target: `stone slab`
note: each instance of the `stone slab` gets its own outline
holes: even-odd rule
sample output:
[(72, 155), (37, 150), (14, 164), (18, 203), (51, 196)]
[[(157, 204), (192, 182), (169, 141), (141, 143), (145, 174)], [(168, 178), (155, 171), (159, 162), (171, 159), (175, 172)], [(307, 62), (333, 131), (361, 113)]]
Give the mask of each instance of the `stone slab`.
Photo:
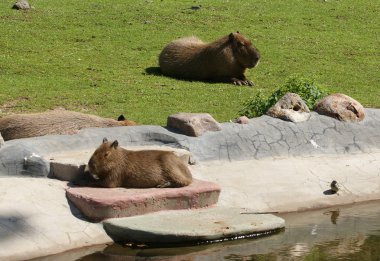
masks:
[[(88, 162), (91, 156), (96, 148), (89, 150), (77, 150), (73, 151), (52, 153), (43, 157), (50, 162), (50, 170), (49, 177), (58, 179), (66, 181), (72, 181), (79, 175), (83, 173)], [(174, 148), (166, 146), (134, 146), (130, 147), (123, 147), (126, 149), (135, 151), (140, 150), (153, 150), (172, 151), (183, 160), (186, 164), (190, 163), (194, 163), (191, 156), (190, 152), (184, 149)]]
[(107, 234), (116, 242), (124, 243), (163, 244), (188, 243), (215, 241), (227, 239), (236, 239), (256, 235), (272, 233), (279, 230), (285, 226), (285, 222), (282, 218), (269, 214), (241, 214), (250, 211), (246, 209), (234, 208), (225, 208), (218, 207), (209, 209), (193, 210), (171, 211), (133, 217), (110, 219), (102, 223)]
[(66, 189), (66, 195), (82, 213), (87, 218), (94, 221), (100, 221), (109, 218), (134, 216), (165, 210), (192, 209), (212, 206), (217, 203), (220, 192), (220, 187), (215, 183), (203, 181), (195, 179), (189, 186), (178, 188), (159, 188), (137, 189), (115, 188), (102, 188), (80, 187), (74, 187)]

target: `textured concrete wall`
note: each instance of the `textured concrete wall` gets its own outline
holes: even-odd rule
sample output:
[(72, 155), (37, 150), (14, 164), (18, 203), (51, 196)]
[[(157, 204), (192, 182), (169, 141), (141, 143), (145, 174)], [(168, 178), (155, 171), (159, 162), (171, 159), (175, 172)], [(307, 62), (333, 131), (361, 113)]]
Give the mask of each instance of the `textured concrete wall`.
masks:
[(190, 150), (196, 161), (224, 160), (229, 161), (274, 157), (311, 156), (313, 155), (367, 153), (380, 152), (380, 110), (367, 108), (365, 121), (357, 123), (347, 123), (314, 113), (308, 121), (299, 123), (288, 122), (266, 116), (251, 119), (249, 124), (242, 125), (234, 123), (223, 123), (221, 132), (209, 132), (200, 137), (190, 137), (173, 132), (163, 127), (157, 126), (140, 126), (120, 127), (101, 129), (86, 129), (75, 135), (49, 136), (8, 141), (0, 150), (0, 176), (20, 175), (33, 176), (47, 176), (49, 172), (49, 162), (43, 157), (52, 153), (88, 149), (95, 149), (101, 142), (104, 136), (110, 140), (117, 139), (122, 146), (163, 145)]

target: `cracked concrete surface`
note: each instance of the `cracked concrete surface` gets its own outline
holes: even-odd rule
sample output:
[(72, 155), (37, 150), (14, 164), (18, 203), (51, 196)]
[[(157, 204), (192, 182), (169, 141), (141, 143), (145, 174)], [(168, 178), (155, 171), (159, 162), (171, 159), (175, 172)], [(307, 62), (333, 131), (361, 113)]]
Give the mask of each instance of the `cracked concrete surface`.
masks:
[[(222, 123), (222, 131), (205, 133), (202, 137), (188, 137), (159, 126), (118, 127), (110, 129), (86, 129), (75, 135), (53, 136), (7, 141), (0, 149), (0, 260), (19, 260), (61, 252), (73, 248), (109, 242), (111, 241), (99, 225), (83, 221), (76, 209), (69, 205), (64, 192), (65, 182), (44, 178), (49, 174), (50, 168), (49, 161), (45, 158), (54, 153), (67, 153), (80, 150), (93, 150), (100, 144), (103, 138), (118, 139), (122, 147), (155, 145), (186, 149), (191, 153), (197, 164), (191, 166), (194, 177), (215, 182), (222, 187), (219, 206), (245, 207), (259, 211), (296, 211), (371, 200), (380, 199), (380, 110), (367, 109), (365, 121), (358, 123), (346, 123), (314, 113), (308, 121), (299, 123), (287, 122), (265, 116), (251, 120), (245, 125), (230, 123)], [(333, 195), (324, 194), (333, 178), (341, 185), (340, 193)]]
[(104, 136), (111, 140), (116, 138), (122, 146), (137, 146), (156, 145), (169, 146), (189, 150), (197, 161), (201, 162), (218, 160), (227, 161), (245, 160), (284, 157), (327, 155), (340, 155), (356, 153), (371, 153), (380, 151), (380, 111), (375, 109), (367, 109), (365, 121), (357, 123), (341, 122), (335, 119), (313, 113), (308, 121), (297, 123), (284, 121), (267, 116), (251, 119), (248, 124), (225, 123), (221, 124), (223, 130), (215, 132), (208, 132), (200, 137), (190, 137), (179, 134), (159, 126), (144, 126), (122, 127), (99, 129), (85, 129), (75, 135), (51, 136), (8, 141), (0, 150), (0, 175), (6, 175), (47, 176), (49, 172), (49, 163), (42, 157), (51, 153), (78, 150), (95, 149), (101, 142)]

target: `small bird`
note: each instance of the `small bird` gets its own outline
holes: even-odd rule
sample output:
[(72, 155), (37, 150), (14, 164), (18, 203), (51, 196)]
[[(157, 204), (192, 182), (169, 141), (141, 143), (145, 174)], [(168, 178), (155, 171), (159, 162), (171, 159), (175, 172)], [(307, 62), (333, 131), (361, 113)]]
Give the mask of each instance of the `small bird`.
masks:
[(338, 181), (333, 180), (330, 185), (331, 190), (333, 194), (337, 193), (339, 190), (339, 186), (337, 182)]

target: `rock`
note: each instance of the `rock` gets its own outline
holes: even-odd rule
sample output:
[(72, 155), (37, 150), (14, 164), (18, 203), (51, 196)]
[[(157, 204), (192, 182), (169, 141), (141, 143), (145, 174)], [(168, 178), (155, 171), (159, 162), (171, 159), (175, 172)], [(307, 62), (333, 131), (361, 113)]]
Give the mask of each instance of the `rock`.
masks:
[(32, 8), (32, 7), (27, 0), (19, 0), (13, 5), (12, 9), (21, 10), (27, 10)]
[(301, 98), (298, 94), (292, 93), (287, 93), (273, 106), (268, 110), (266, 114), (272, 117), (294, 122), (300, 122), (308, 120), (311, 116), (310, 111), (305, 102)]
[(0, 149), (5, 143), (5, 142), (0, 132)]
[(317, 113), (331, 117), (332, 117), (341, 121), (350, 122), (357, 122), (362, 121), (365, 117), (365, 113), (364, 108), (359, 102), (352, 98), (346, 95), (340, 93), (336, 93), (327, 96), (317, 103), (314, 109)]
[(220, 192), (220, 186), (214, 183), (195, 179), (189, 186), (178, 188), (149, 188), (145, 189), (107, 188), (79, 187), (72, 187), (67, 189), (66, 194), (68, 198), (81, 212), (84, 216), (93, 221), (100, 221), (109, 218), (122, 217), (126, 217), (145, 214), (158, 211), (200, 208), (216, 205)]
[(197, 137), (203, 135), (207, 131), (217, 131), (221, 130), (221, 126), (210, 114), (206, 113), (177, 113), (179, 114), (169, 115), (167, 122), (167, 126), (178, 130), (184, 135)]
[(237, 118), (235, 122), (241, 124), (248, 124), (249, 122), (249, 118), (245, 116), (240, 116), (242, 117)]
[(103, 226), (108, 235), (116, 242), (125, 243), (131, 243), (152, 245), (161, 244), (175, 244), (217, 241), (227, 239), (235, 239), (263, 235), (267, 235), (281, 230), (285, 225), (284, 219), (270, 214), (241, 214), (249, 211), (239, 208), (217, 207), (208, 209), (194, 210), (186, 210), (154, 213), (142, 216), (110, 219), (103, 222)]

